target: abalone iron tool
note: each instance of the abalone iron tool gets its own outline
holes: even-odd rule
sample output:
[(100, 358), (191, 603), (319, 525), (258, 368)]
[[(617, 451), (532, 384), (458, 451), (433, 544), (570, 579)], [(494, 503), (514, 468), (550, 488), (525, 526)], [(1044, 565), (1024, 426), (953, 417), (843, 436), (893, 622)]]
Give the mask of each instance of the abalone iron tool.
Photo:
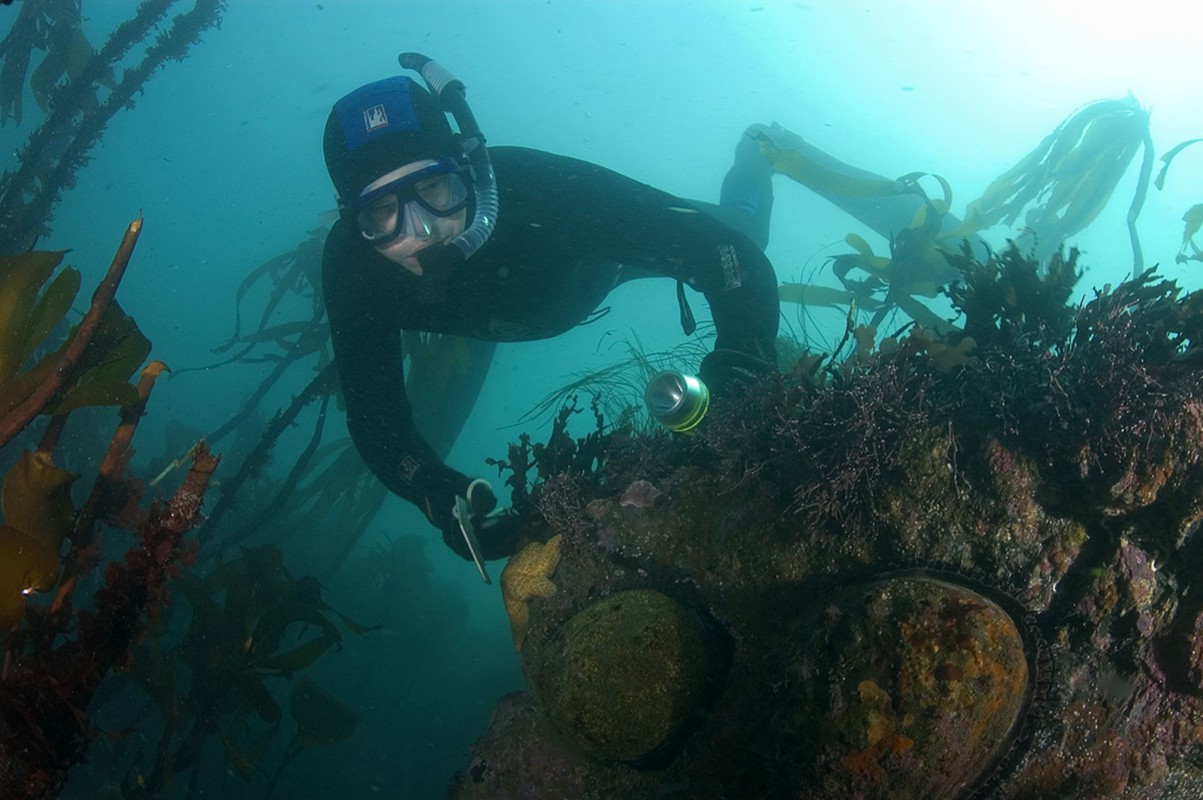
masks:
[(486, 584), (491, 584), (491, 580), (482, 557), (479, 542), (475, 533), (475, 529), (472, 519), (471, 508), (467, 499), (461, 496), (456, 496), (453, 512), (482, 580)]

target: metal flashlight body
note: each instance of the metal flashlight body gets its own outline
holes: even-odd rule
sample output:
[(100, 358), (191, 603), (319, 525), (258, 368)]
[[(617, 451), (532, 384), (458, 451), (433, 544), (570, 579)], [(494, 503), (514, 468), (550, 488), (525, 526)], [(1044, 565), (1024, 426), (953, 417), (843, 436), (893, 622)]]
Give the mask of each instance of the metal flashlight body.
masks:
[(645, 391), (645, 403), (653, 418), (671, 430), (681, 433), (689, 433), (698, 425), (707, 413), (710, 402), (709, 388), (697, 377), (673, 370), (667, 370), (656, 374), (649, 383)]

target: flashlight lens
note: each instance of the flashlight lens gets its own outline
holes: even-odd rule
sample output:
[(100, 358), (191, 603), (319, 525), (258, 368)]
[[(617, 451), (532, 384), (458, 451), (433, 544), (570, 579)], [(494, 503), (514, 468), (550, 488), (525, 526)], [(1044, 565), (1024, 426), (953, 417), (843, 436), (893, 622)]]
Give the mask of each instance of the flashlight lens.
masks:
[(667, 427), (678, 432), (691, 431), (701, 420), (709, 408), (709, 390), (698, 378), (675, 371), (664, 371), (653, 377), (645, 392), (645, 402), (652, 416)]

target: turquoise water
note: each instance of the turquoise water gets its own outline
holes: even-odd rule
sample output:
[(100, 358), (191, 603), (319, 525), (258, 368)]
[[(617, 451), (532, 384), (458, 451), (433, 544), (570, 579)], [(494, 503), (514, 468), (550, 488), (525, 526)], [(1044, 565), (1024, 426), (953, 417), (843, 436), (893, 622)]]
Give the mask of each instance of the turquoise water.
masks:
[[(103, 273), (127, 223), (141, 213), (146, 225), (119, 298), (155, 345), (154, 355), (178, 369), (215, 362), (212, 349), (232, 333), (234, 294), (250, 268), (297, 245), (335, 203), (319, 150), (324, 120), (333, 101), (360, 84), (397, 72), (396, 53), (416, 49), (448, 67), (466, 83), (472, 108), (491, 142), (540, 148), (597, 162), (684, 197), (713, 201), (736, 142), (748, 123), (777, 121), (841, 160), (890, 176), (916, 171), (936, 172), (952, 182), (956, 212), (1083, 103), (1132, 93), (1151, 113), (1151, 131), (1158, 153), (1203, 132), (1197, 88), (1203, 57), (1196, 44), (1201, 14), (1186, 3), (1155, 2), (1115, 11), (1084, 3), (884, 2), (440, 2), (233, 0), (219, 29), (207, 31), (183, 63), (170, 63), (150, 80), (134, 108), (118, 114), (56, 211), (52, 235), (38, 247), (68, 249), (90, 287)], [(523, 683), (496, 585), (483, 587), (473, 570), (444, 549), (419, 513), (390, 501), (371, 529), (374, 543), (412, 532), (429, 537), (434, 589), (405, 599), (411, 609), (373, 608), (350, 581), (330, 581), (326, 599), (369, 625), (382, 620), (425, 637), (377, 635), (328, 655), (314, 672), (325, 687), (363, 714), (359, 739), (304, 755), (281, 782), (279, 796), (436, 796), (486, 723), (496, 698)], [(670, 281), (625, 286), (611, 297), (612, 315), (555, 341), (501, 347), (475, 414), (449, 457), (458, 470), (493, 476), (483, 458), (503, 456), (518, 417), (581, 370), (602, 367), (622, 356), (621, 342), (635, 334), (652, 350), (681, 342)], [(799, 185), (779, 177), (770, 256), (781, 280), (832, 284), (823, 261), (846, 249), (844, 234), (858, 231), (882, 251), (885, 242)], [(185, 420), (194, 430), (213, 430), (230, 417), (264, 374), (261, 368), (235, 367), (185, 374), (160, 384), (138, 450), (152, 456), (169, 420)], [(1174, 266), (1185, 209), (1203, 200), (1203, 147), (1176, 161), (1164, 191), (1151, 191), (1139, 224), (1146, 258), (1190, 288), (1199, 286), (1198, 266)], [(1104, 213), (1076, 239), (1088, 271), (1081, 290), (1122, 279), (1132, 266), (1123, 221), (1138, 172), (1133, 164)], [(84, 0), (85, 31), (95, 46), (137, 6), (131, 2)], [(796, 308), (785, 306), (785, 318), (821, 346), (843, 329), (842, 313), (824, 311), (800, 320)], [(28, 97), (25, 123), (0, 130), (3, 152), (13, 152), (39, 119)], [(215, 766), (208, 792), (263, 792), (222, 776)], [(284, 442), (277, 469), (305, 442)], [(15, 10), (0, 9), (0, 34)], [(295, 575), (316, 568), (294, 559)], [(987, 236), (1001, 246), (1006, 231)]]

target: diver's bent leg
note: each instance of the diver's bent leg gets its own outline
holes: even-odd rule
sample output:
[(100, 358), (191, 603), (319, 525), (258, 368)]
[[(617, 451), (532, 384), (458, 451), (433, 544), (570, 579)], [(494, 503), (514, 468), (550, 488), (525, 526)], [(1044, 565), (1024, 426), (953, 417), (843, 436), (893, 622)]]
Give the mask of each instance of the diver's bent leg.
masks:
[(757, 264), (750, 270), (745, 262), (743, 273), (743, 284), (738, 289), (710, 291), (706, 294), (716, 332), (715, 349), (737, 350), (765, 361), (774, 368), (776, 364), (776, 343), (780, 313), (776, 276), (766, 258), (761, 264)]
[(762, 252), (746, 248), (738, 254), (742, 282), (738, 287), (729, 289), (715, 283), (703, 288), (709, 304), (716, 331), (715, 350), (703, 360), (699, 374), (715, 396), (730, 394), (738, 386), (745, 385), (756, 377), (776, 370), (776, 341), (780, 312), (776, 277), (771, 264)]
[[(838, 194), (808, 187), (831, 203), (857, 219), (885, 238), (890, 239), (896, 234), (911, 227), (924, 202), (920, 195), (910, 192), (873, 196), (858, 196)], [(875, 181), (889, 181), (888, 177), (847, 163), (809, 143), (802, 137), (774, 122), (771, 127), (754, 126), (748, 130), (756, 129), (778, 149), (784, 151), (794, 150), (818, 166), (835, 173), (853, 178)], [(952, 213), (946, 213), (942, 220), (941, 234), (946, 234), (960, 227), (963, 221)], [(989, 247), (979, 236), (967, 236), (977, 257), (986, 258), (989, 254)]]
[(762, 154), (758, 142), (750, 133), (762, 126), (754, 126), (742, 135), (736, 148), (734, 162), (724, 178), (720, 193), (719, 207), (746, 217), (747, 222), (737, 227), (745, 233), (763, 250), (768, 245), (773, 201), (772, 174), (773, 168)]

